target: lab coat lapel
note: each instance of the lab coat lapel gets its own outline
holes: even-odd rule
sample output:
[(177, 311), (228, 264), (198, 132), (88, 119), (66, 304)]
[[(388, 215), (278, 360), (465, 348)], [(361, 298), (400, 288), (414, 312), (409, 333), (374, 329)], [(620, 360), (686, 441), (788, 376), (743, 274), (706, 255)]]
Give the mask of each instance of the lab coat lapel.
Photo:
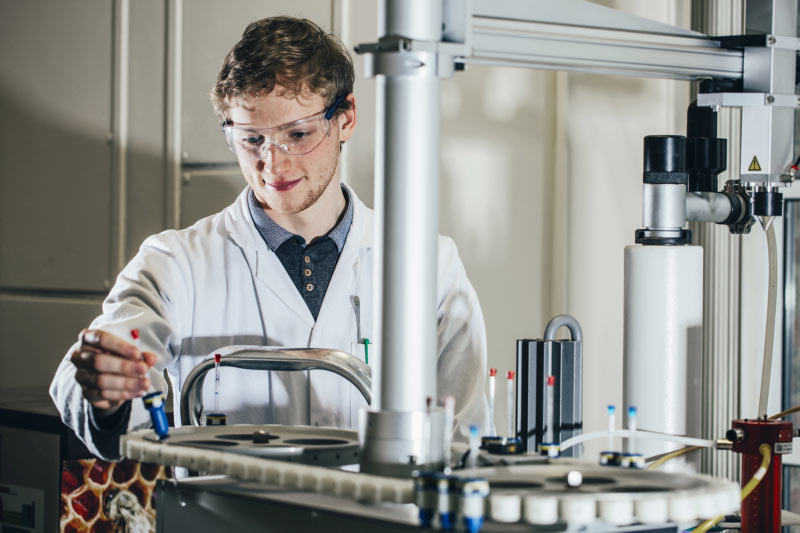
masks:
[(256, 278), (269, 288), (281, 301), (310, 327), (314, 327), (314, 320), (308, 307), (280, 261), (275, 253), (266, 248), (266, 243), (263, 249), (258, 249), (257, 269)]
[[(336, 348), (348, 352), (350, 351), (349, 342), (340, 346), (331, 346), (328, 339), (337, 338), (349, 338), (341, 332), (343, 324), (347, 324), (350, 320), (343, 320), (342, 313), (344, 309), (350, 309), (352, 305), (350, 301), (351, 296), (358, 295), (356, 283), (360, 277), (369, 274), (364, 272), (360, 260), (364, 253), (370, 253), (371, 243), (367, 242), (366, 219), (368, 215), (366, 207), (357, 197), (353, 191), (349, 189), (354, 206), (353, 220), (350, 231), (326, 292), (311, 338), (310, 345), (316, 347)], [(354, 331), (352, 340), (356, 340)]]
[[(313, 316), (275, 253), (269, 250), (255, 227), (250, 214), (247, 199), (249, 187), (242, 192), (234, 205), (229, 208), (226, 224), (229, 235), (245, 252), (251, 262), (254, 257), (255, 264), (250, 263), (257, 280), (275, 294), (287, 308), (293, 312), (311, 328), (314, 324)], [(262, 309), (265, 317), (268, 310)]]

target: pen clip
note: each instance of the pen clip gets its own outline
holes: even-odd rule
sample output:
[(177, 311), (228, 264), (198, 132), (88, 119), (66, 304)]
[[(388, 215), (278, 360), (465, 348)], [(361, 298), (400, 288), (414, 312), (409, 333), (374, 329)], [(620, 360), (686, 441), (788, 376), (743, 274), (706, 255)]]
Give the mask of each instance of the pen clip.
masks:
[(360, 344), (362, 343), (361, 331), (360, 310), (360, 299), (358, 295), (351, 295), (350, 299), (352, 303), (355, 314), (356, 320), (357, 334), (357, 338), (356, 342)]

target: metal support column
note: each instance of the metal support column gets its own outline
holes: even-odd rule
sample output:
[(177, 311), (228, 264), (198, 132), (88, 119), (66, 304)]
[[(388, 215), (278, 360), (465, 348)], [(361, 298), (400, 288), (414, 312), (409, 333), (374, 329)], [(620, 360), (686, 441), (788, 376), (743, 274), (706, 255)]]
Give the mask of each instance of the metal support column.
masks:
[(441, 463), (441, 415), (436, 406), (437, 323), (436, 319), (439, 152), (440, 134), (440, 89), (437, 54), (432, 51), (409, 50), (408, 40), (437, 44), (442, 34), (442, 2), (427, 0), (382, 0), (379, 12), (379, 42), (367, 59), (369, 73), (377, 76), (376, 163), (375, 174), (376, 236), (376, 323), (380, 324), (380, 384), (375, 396), (380, 399), (379, 410), (367, 412), (362, 470), (400, 476), (422, 465)]

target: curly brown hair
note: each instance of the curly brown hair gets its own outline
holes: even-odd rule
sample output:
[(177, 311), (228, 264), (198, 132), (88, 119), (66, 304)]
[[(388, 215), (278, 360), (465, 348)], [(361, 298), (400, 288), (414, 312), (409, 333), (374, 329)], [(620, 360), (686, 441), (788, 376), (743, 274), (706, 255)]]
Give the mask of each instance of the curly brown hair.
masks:
[[(270, 93), (277, 84), (286, 89), (288, 97), (307, 93), (322, 95), (326, 101), (326, 106), (330, 106), (337, 97), (353, 93), (354, 71), (351, 57), (340, 39), (326, 32), (310, 20), (282, 16), (262, 19), (248, 24), (241, 39), (226, 56), (216, 82), (210, 93), (215, 112), (222, 121), (227, 121), (229, 108), (247, 97)], [(336, 112), (350, 108), (350, 103), (343, 99)]]

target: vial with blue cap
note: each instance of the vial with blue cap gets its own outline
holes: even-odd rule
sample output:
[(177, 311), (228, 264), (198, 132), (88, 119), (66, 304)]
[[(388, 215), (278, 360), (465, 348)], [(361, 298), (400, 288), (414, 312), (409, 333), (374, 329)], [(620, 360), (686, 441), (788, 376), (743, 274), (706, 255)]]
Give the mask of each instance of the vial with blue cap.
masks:
[(464, 528), (468, 533), (477, 533), (481, 530), (484, 520), (484, 513), (486, 498), (488, 497), (490, 488), (488, 480), (484, 478), (466, 478), (460, 480), (460, 507)]
[(164, 406), (164, 395), (161, 391), (156, 391), (143, 396), (143, 402), (148, 411), (149, 411), (154, 430), (160, 440), (167, 439), (169, 432), (169, 428)]
[[(165, 410), (164, 394), (160, 391), (156, 391), (151, 384), (146, 395), (142, 398), (145, 408), (149, 411), (152, 424), (155, 432), (159, 439), (162, 440), (168, 437), (169, 429), (168, 422)], [(143, 353), (143, 349), (139, 329), (132, 329), (130, 333), (140, 354)]]

